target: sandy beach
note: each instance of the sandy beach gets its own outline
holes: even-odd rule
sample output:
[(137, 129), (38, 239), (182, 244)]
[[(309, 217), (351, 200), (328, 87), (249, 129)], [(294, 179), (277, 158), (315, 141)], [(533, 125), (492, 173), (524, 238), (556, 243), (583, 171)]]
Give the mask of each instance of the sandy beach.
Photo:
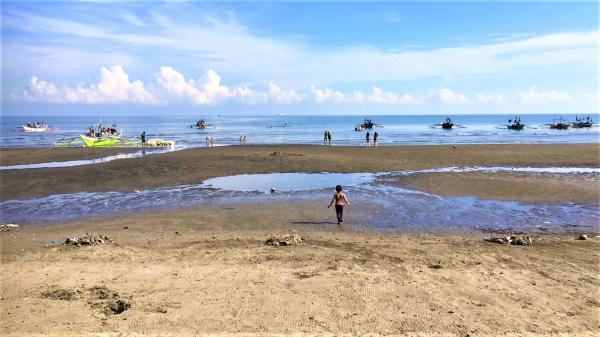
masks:
[[(431, 336), (592, 336), (597, 333), (600, 308), (598, 266), (600, 239), (580, 241), (573, 237), (535, 234), (532, 246), (499, 245), (482, 241), (483, 233), (398, 233), (359, 231), (321, 222), (331, 214), (322, 204), (302, 203), (290, 208), (284, 204), (174, 211), (127, 216), (44, 227), (31, 227), (2, 234), (2, 332), (9, 336), (88, 336), (146, 335), (155, 336), (188, 336), (199, 335), (232, 336), (262, 335), (267, 336), (291, 335), (308, 336), (376, 333), (384, 335)], [(104, 233), (115, 240), (111, 244), (88, 247), (40, 247), (42, 241), (85, 233)], [(121, 314), (106, 314), (103, 300), (94, 291), (99, 288), (127, 300), (131, 307)], [(307, 240), (295, 246), (275, 247), (263, 244), (268, 237), (276, 234), (299, 234)]]
[[(6, 336), (206, 336), (355, 335), (452, 336), (595, 336), (600, 328), (599, 233), (588, 232), (588, 240), (578, 240), (575, 234), (543, 232), (518, 233), (533, 238), (530, 246), (503, 245), (483, 241), (485, 235), (499, 236), (515, 232), (465, 231), (379, 231), (363, 228), (360, 224), (336, 226), (326, 200), (237, 204), (161, 209), (21, 227), (0, 233), (1, 268), (0, 331)], [(377, 148), (294, 146), (245, 146), (188, 150), (81, 167), (2, 171), (2, 199), (31, 197), (78, 191), (126, 190), (198, 182), (210, 177), (234, 174), (268, 172), (375, 172), (455, 166), (586, 167), (597, 167), (599, 145), (490, 145), (385, 147)], [(504, 173), (457, 173), (407, 176), (394, 184), (443, 195), (473, 195), (492, 199), (561, 204), (565, 202), (598, 203), (598, 178), (594, 175), (568, 175)], [(61, 245), (65, 238), (87, 234), (106, 234), (112, 241), (100, 245), (79, 247)], [(54, 155), (77, 159), (81, 151), (59, 150), (38, 150), (36, 162), (51, 161)], [(304, 241), (294, 245), (277, 247), (264, 244), (270, 236), (299, 235)], [(370, 205), (352, 205), (347, 209), (349, 219)], [(102, 156), (105, 152), (88, 152), (85, 157)], [(121, 313), (115, 303), (127, 304)], [(51, 174), (53, 184), (42, 183)]]

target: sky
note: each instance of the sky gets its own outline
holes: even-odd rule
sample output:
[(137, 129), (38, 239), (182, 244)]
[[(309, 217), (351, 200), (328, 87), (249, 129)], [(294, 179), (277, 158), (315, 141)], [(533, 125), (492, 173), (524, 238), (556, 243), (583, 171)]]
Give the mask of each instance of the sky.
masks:
[(103, 114), (141, 115), (196, 115), (200, 113), (255, 114), (351, 114), (598, 113), (599, 95), (599, 6), (597, 2), (326, 2), (225, 2), (143, 1), (123, 3), (107, 1), (64, 2), (2, 1), (2, 115)]

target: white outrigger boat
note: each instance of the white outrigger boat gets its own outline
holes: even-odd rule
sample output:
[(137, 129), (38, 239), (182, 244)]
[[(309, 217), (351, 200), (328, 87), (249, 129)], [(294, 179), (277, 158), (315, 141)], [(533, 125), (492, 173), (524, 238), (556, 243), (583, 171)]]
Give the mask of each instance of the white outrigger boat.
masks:
[(55, 129), (55, 128), (42, 122), (29, 122), (24, 125), (22, 125), (22, 130), (26, 132), (42, 132), (51, 131)]

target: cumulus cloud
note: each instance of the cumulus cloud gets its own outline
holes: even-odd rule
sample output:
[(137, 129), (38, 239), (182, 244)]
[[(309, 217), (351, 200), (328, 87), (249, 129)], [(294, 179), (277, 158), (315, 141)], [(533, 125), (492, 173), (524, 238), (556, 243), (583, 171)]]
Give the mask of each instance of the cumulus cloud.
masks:
[(289, 104), (293, 103), (297, 103), (303, 101), (306, 95), (299, 93), (294, 90), (285, 90), (273, 83), (269, 83), (268, 88), (268, 94), (269, 100), (279, 103)]
[(208, 70), (202, 79), (197, 81), (192, 79), (186, 80), (183, 74), (171, 67), (161, 67), (160, 72), (160, 76), (157, 80), (160, 85), (170, 94), (181, 99), (186, 99), (195, 104), (214, 104), (232, 96), (232, 93), (228, 87), (221, 84), (221, 78), (214, 70)]
[(441, 89), (438, 93), (437, 95), (441, 102), (447, 104), (465, 104), (470, 103), (470, 101), (464, 94), (455, 92), (449, 89)]
[(59, 88), (56, 84), (42, 80), (35, 76), (31, 78), (29, 84), (23, 91), (23, 96), (25, 100), (34, 101), (42, 101), (58, 103), (122, 103), (126, 102), (139, 103), (154, 103), (156, 101), (152, 94), (146, 89), (142, 81), (138, 80), (131, 82), (128, 75), (121, 66), (115, 65), (109, 68), (101, 67), (101, 73), (100, 80), (97, 84), (85, 85), (79, 85), (75, 87), (64, 86)]
[(536, 104), (559, 103), (569, 102), (573, 100), (572, 99), (571, 95), (565, 91), (558, 91), (552, 90), (543, 92), (539, 91), (534, 87), (532, 87), (527, 90), (518, 92), (521, 102), (525, 104)]
[(476, 99), (480, 102), (485, 103), (493, 103), (500, 104), (505, 103), (506, 99), (503, 94), (478, 94)]
[[(304, 89), (296, 89), (284, 88), (272, 82), (260, 87), (244, 85), (230, 87), (222, 83), (221, 76), (213, 70), (209, 70), (199, 79), (188, 79), (180, 72), (169, 66), (162, 66), (155, 80), (146, 85), (140, 80), (131, 80), (121, 65), (115, 65), (108, 68), (102, 66), (98, 83), (85, 85), (63, 86), (32, 76), (19, 98), (29, 101), (36, 101), (56, 103), (79, 103), (94, 104), (117, 103), (132, 103), (147, 104), (183, 101), (198, 105), (212, 105), (224, 102), (235, 102), (243, 104), (294, 104), (303, 102), (341, 104), (355, 103), (381, 105), (444, 104), (466, 104), (472, 102), (466, 95), (446, 88), (427, 94), (416, 95), (404, 94), (384, 90), (375, 85), (370, 92), (354, 90), (350, 94), (330, 88), (322, 88), (312, 85)], [(474, 102), (485, 104), (493, 103), (502, 104), (518, 100), (526, 104), (567, 103), (577, 100), (583, 102), (598, 102), (599, 92), (582, 93), (571, 96), (567, 91), (538, 91), (534, 86), (526, 90), (511, 94), (489, 93), (478, 93)]]
[(318, 89), (312, 84), (309, 89), (313, 96), (316, 103), (329, 102), (338, 103), (344, 101), (344, 94), (341, 92), (333, 90), (328, 88), (324, 89)]
[(360, 103), (369, 103), (392, 104), (400, 104), (404, 105), (411, 104), (416, 104), (420, 101), (413, 96), (408, 94), (401, 95), (391, 92), (385, 91), (378, 87), (374, 86), (371, 93), (367, 94), (360, 91), (354, 91), (352, 97), (353, 101)]

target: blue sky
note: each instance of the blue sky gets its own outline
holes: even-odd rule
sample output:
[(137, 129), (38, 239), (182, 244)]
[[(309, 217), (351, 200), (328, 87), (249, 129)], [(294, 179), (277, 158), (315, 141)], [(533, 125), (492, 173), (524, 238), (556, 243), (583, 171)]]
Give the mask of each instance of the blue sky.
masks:
[(277, 113), (360, 114), (545, 113), (593, 113), (598, 111), (598, 10), (597, 2), (443, 2), (419, 3), (399, 2), (365, 3), (352, 2), (304, 3), (276, 2), (200, 2), (28, 2), (2, 2), (2, 114), (9, 115), (80, 113), (159, 114), (194, 114), (199, 111), (247, 114)]

